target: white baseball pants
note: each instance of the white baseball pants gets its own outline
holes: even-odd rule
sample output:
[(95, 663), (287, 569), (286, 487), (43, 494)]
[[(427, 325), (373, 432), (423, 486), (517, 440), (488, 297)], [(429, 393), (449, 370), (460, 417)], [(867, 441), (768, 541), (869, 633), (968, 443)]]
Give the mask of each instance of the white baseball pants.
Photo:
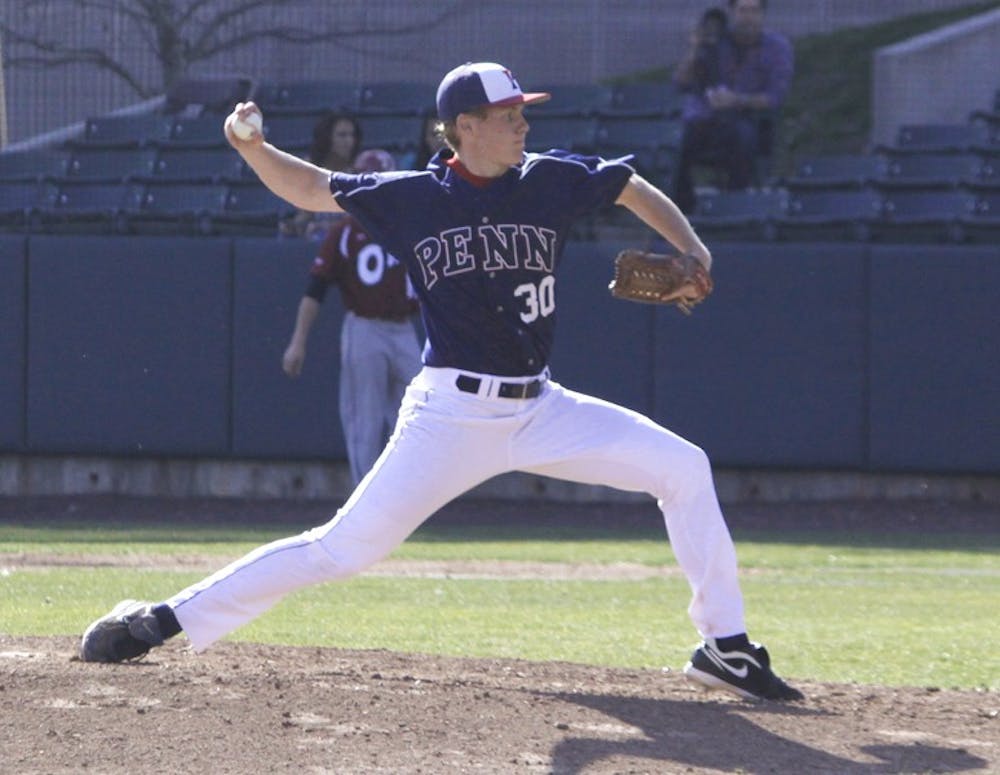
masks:
[(493, 476), (516, 470), (578, 482), (649, 493), (658, 500), (675, 556), (693, 591), (688, 613), (702, 637), (722, 637), (746, 632), (734, 548), (716, 497), (709, 461), (702, 450), (636, 412), (546, 382), (536, 399), (495, 398), (497, 383), (529, 381), (483, 375), (478, 396), (457, 390), (457, 370), (425, 367), (408, 387), (393, 434), (375, 465), (331, 521), (299, 535), (266, 544), (166, 601), (197, 651), (266, 611), (288, 593), (305, 586), (354, 576), (390, 554), (427, 518), (451, 500)]

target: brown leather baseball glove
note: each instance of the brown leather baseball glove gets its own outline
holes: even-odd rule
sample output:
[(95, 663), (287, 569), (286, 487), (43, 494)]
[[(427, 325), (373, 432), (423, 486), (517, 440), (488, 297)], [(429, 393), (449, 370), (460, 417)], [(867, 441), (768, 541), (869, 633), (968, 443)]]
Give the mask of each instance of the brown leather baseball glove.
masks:
[(705, 299), (713, 290), (713, 283), (709, 273), (698, 259), (690, 255), (664, 255), (631, 249), (622, 251), (615, 257), (615, 275), (608, 287), (614, 297), (638, 302), (675, 305), (685, 314), (690, 314), (693, 307)]

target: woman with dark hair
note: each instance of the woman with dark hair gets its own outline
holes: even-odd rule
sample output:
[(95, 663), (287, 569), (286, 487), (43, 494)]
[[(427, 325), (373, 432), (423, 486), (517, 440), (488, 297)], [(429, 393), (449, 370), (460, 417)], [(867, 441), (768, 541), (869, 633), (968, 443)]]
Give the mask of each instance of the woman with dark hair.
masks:
[(319, 120), (313, 129), (313, 137), (309, 152), (309, 160), (316, 165), (336, 171), (351, 171), (354, 160), (362, 147), (362, 131), (359, 122), (353, 117), (345, 114), (329, 113)]
[(442, 124), (435, 114), (426, 117), (422, 129), (421, 142), (412, 167), (417, 170), (425, 168), (432, 157), (445, 146), (442, 130)]
[[(312, 141), (309, 149), (308, 158), (313, 164), (336, 171), (348, 172), (353, 170), (353, 163), (361, 148), (362, 134), (359, 122), (352, 116), (332, 112), (323, 116), (314, 126)], [(284, 236), (302, 236), (313, 241), (322, 242), (330, 227), (332, 218), (327, 214), (311, 213), (299, 210), (295, 215), (279, 223), (279, 232)]]
[(442, 132), (443, 126), (437, 116), (432, 114), (425, 117), (422, 123), (420, 134), (416, 147), (396, 156), (399, 169), (412, 170), (421, 170), (425, 168), (430, 160), (439, 150), (445, 146), (445, 142)]

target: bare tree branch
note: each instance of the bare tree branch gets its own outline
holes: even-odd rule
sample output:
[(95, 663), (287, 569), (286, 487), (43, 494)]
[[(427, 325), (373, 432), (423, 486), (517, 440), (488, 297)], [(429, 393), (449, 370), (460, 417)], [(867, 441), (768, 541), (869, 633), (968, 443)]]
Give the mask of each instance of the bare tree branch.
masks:
[[(185, 75), (190, 65), (265, 40), (307, 44), (353, 39), (364, 36), (403, 36), (429, 29), (452, 15), (462, 4), (462, 0), (455, 0), (421, 20), (396, 25), (374, 26), (362, 22), (340, 21), (323, 28), (275, 23), (270, 19), (253, 20), (253, 15), (287, 7), (290, 0), (118, 0), (23, 0), (21, 25), (0, 20), (0, 34), (6, 35), (8, 43), (27, 48), (30, 53), (12, 52), (8, 45), (8, 65), (53, 68), (78, 63), (86, 63), (113, 73), (144, 98), (160, 90), (167, 90)], [(104, 51), (100, 45), (73, 45), (63, 42), (32, 22), (36, 12), (70, 18), (73, 9), (112, 21), (127, 20), (134, 34), (154, 52), (160, 67), (161, 83), (155, 86), (145, 84), (133, 70)]]
[[(352, 27), (337, 27), (319, 30), (300, 27), (278, 26), (238, 33), (234, 33), (231, 37), (218, 39), (209, 43), (215, 30), (223, 29), (223, 25), (206, 25), (205, 31), (193, 44), (191, 50), (191, 61), (201, 61), (225, 51), (234, 50), (257, 40), (267, 39), (304, 44), (328, 42), (364, 35), (376, 35), (381, 37), (402, 36), (425, 30), (438, 24), (450, 16), (461, 3), (456, 1), (434, 15), (420, 21), (389, 27), (372, 28), (362, 24)], [(243, 4), (241, 14), (275, 3), (267, 0), (255, 0)], [(228, 21), (237, 18), (234, 13)], [(213, 22), (221, 21), (218, 16)]]
[(89, 63), (113, 73), (123, 80), (141, 97), (150, 97), (155, 93), (139, 81), (135, 77), (127, 68), (101, 50), (95, 49), (75, 49), (63, 51), (46, 51), (42, 49), (43, 55), (32, 56), (28, 55), (10, 58), (6, 63), (10, 66), (25, 66), (43, 69), (50, 69), (80, 63)]
[(33, 7), (45, 10), (51, 10), (56, 6), (64, 6), (77, 9), (103, 12), (110, 17), (117, 13), (141, 21), (146, 21), (146, 16), (133, 8), (132, 4), (118, 0), (26, 0), (22, 8), (22, 13), (27, 14)]

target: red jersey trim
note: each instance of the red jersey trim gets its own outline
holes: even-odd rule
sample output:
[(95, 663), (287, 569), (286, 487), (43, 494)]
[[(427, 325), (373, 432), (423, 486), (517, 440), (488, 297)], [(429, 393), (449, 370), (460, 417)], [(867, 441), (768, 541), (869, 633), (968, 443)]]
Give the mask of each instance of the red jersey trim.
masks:
[(483, 177), (476, 175), (470, 171), (461, 161), (458, 157), (453, 156), (445, 160), (445, 164), (466, 181), (477, 187), (483, 188), (491, 184), (496, 178)]

